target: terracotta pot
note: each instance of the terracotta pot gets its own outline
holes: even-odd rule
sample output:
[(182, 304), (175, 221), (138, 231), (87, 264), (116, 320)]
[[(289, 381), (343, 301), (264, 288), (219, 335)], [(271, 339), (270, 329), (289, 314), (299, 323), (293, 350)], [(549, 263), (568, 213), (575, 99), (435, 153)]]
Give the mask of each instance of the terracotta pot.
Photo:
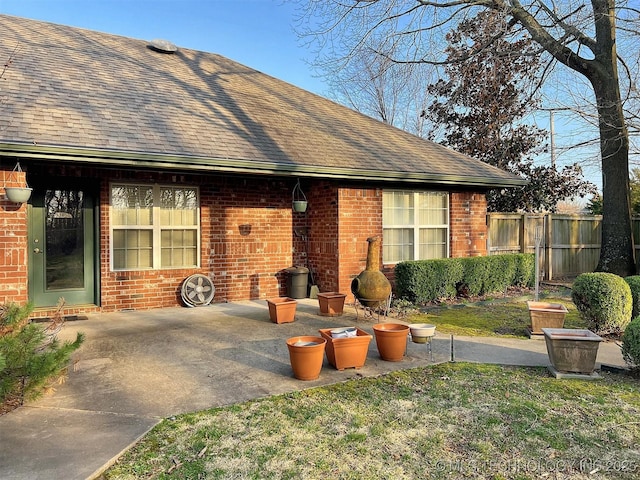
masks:
[(279, 297), (266, 300), (269, 307), (269, 312), (271, 321), (278, 324), (285, 323), (289, 323), (295, 321), (295, 316), (297, 304), (297, 301), (288, 297)]
[(548, 354), (551, 364), (557, 372), (563, 372), (585, 374), (592, 374), (595, 369), (597, 354), (602, 338), (589, 330), (581, 329), (544, 328), (543, 330)]
[(317, 293), (320, 311), (320, 315), (327, 316), (339, 316), (343, 314), (343, 312), (346, 295), (338, 292)]
[(373, 327), (377, 347), (381, 357), (383, 360), (396, 362), (402, 360), (406, 351), (408, 334), (410, 329), (409, 325), (390, 323), (375, 324)]
[(531, 333), (539, 335), (543, 333), (542, 328), (563, 328), (566, 315), (568, 311), (565, 305), (558, 303), (554, 303), (527, 301), (527, 304), (531, 322)]
[(304, 381), (314, 380), (319, 377), (323, 362), (325, 349), (327, 341), (325, 338), (313, 336), (299, 336), (289, 338), (286, 342), (288, 347), (291, 367), (295, 378)]
[(321, 335), (327, 342), (325, 351), (328, 362), (338, 370), (343, 370), (346, 368), (361, 368), (364, 364), (366, 360), (368, 349), (372, 336), (366, 332), (356, 327), (356, 337), (334, 338), (332, 336), (331, 329), (319, 329)]

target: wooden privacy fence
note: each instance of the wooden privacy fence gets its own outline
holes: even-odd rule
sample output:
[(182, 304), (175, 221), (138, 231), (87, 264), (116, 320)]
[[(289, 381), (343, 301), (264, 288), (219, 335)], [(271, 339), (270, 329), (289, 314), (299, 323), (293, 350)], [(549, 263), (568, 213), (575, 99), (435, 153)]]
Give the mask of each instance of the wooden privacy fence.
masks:
[[(488, 234), (487, 238), (489, 255), (508, 253), (536, 253), (536, 232), (540, 239), (539, 262), (541, 279), (550, 280), (565, 277), (571, 277), (582, 273), (594, 271), (598, 263), (601, 239), (601, 216), (554, 214), (519, 214), (491, 213), (487, 216)], [(640, 230), (640, 219), (634, 219), (634, 239), (637, 246)]]

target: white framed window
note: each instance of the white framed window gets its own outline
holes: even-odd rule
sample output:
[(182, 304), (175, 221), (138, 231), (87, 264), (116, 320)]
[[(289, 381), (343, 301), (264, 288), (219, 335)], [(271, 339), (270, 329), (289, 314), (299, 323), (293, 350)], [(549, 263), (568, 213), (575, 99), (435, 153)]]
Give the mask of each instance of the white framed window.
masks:
[(403, 190), (384, 190), (383, 195), (383, 262), (389, 264), (410, 260), (421, 260), (437, 258), (445, 258), (449, 256), (449, 195), (445, 192), (413, 191)]
[(152, 185), (112, 184), (110, 191), (110, 211), (111, 265), (112, 270), (135, 270), (198, 267), (200, 255), (199, 190), (195, 187)]

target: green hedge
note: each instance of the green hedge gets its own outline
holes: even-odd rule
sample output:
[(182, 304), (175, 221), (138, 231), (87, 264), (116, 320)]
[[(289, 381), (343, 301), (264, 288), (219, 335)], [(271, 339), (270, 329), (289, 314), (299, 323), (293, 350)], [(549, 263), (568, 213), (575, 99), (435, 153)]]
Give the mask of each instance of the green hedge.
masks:
[(397, 296), (415, 303), (423, 303), (456, 297), (461, 291), (471, 295), (477, 295), (502, 292), (511, 286), (532, 286), (535, 278), (534, 267), (535, 263), (534, 254), (506, 254), (482, 257), (453, 258), (402, 262), (397, 264), (395, 268), (395, 287)]

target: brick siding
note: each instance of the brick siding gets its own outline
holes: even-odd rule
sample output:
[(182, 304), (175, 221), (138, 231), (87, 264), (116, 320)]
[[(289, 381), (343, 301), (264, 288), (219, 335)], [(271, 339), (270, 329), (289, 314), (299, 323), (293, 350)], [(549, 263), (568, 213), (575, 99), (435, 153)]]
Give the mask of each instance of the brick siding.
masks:
[(16, 302), (22, 304), (27, 303), (28, 299), (27, 281), (28, 273), (26, 256), (27, 252), (27, 204), (17, 204), (6, 199), (4, 187), (24, 187), (26, 182), (25, 172), (13, 172), (9, 170), (2, 170), (0, 174), (2, 181), (0, 192), (0, 303)]
[(471, 192), (454, 192), (450, 193), (450, 257), (459, 257), (482, 256), (487, 255), (487, 227), (486, 222), (487, 206), (486, 197), (483, 193)]
[[(271, 177), (242, 178), (238, 177), (180, 175), (146, 171), (108, 170), (56, 166), (55, 172), (70, 176), (92, 178), (99, 180), (100, 242), (100, 306), (71, 306), (64, 308), (67, 315), (102, 311), (141, 310), (182, 305), (180, 293), (183, 280), (191, 274), (201, 273), (210, 277), (216, 288), (214, 302), (262, 299), (286, 294), (286, 269), (292, 265), (309, 266), (320, 291), (339, 291), (348, 294), (348, 301), (354, 301), (350, 289), (351, 281), (366, 267), (367, 237), (382, 235), (382, 188), (335, 183), (324, 180), (309, 180), (300, 182), (310, 204), (306, 213), (292, 212), (291, 195), (296, 180)], [(201, 269), (190, 268), (116, 272), (110, 270), (109, 207), (109, 190), (111, 181), (192, 185), (199, 185), (201, 201)], [(0, 301), (25, 303), (28, 299), (27, 282), (27, 206), (0, 200)], [(452, 192), (450, 198), (450, 255), (454, 257), (486, 255), (486, 202), (484, 194), (469, 192)], [(54, 309), (38, 309), (33, 316), (50, 316)], [(385, 265), (382, 270), (393, 280), (393, 266)], [(41, 175), (51, 175), (52, 166), (40, 170)], [(9, 172), (0, 172), (5, 182)], [(17, 182), (24, 182), (24, 175)]]

